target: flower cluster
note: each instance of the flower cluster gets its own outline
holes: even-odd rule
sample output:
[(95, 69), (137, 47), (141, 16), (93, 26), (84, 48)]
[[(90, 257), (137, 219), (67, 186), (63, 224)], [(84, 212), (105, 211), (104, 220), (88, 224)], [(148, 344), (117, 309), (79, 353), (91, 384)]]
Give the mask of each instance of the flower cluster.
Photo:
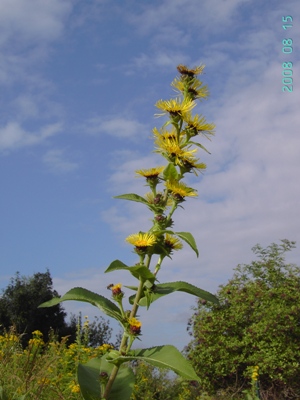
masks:
[(253, 382), (254, 381), (256, 382), (258, 379), (259, 374), (258, 371), (259, 367), (258, 366), (254, 366), (256, 367), (253, 367), (251, 378)]
[(0, 335), (0, 371), (1, 381), (5, 382), (6, 398), (17, 398), (17, 393), (19, 399), (24, 398), (29, 396), (33, 399), (60, 399), (77, 400), (82, 399), (78, 382), (76, 369), (79, 362), (83, 364), (92, 359), (100, 357), (104, 354), (108, 353), (113, 347), (108, 344), (104, 344), (96, 348), (83, 346), (75, 343), (67, 345), (67, 337), (59, 341), (53, 336), (48, 343), (44, 343), (41, 332), (37, 330), (33, 332), (27, 347), (23, 349), (21, 343), (22, 335), (17, 335), (15, 331), (13, 329)]
[[(193, 173), (197, 174), (205, 169), (206, 165), (197, 158), (197, 153), (199, 148), (206, 150), (203, 145), (192, 140), (196, 137), (204, 136), (208, 137), (214, 134), (215, 125), (207, 122), (203, 116), (198, 114), (193, 115), (192, 112), (195, 108), (197, 99), (205, 99), (208, 95), (208, 88), (198, 79), (198, 75), (202, 74), (204, 69), (203, 64), (192, 69), (180, 64), (177, 68), (180, 75), (171, 84), (178, 94), (175, 98), (168, 100), (159, 100), (155, 105), (161, 112), (156, 116), (168, 116), (169, 120), (161, 129), (153, 128), (155, 151), (167, 160), (168, 164), (164, 166), (159, 166), (148, 169), (138, 169), (136, 175), (146, 178), (146, 183), (152, 191), (144, 196), (145, 202), (154, 215), (152, 228), (147, 232), (140, 232), (127, 236), (126, 241), (134, 246), (134, 250), (141, 258), (143, 264), (144, 257), (158, 254), (162, 257), (171, 255), (172, 251), (181, 249), (182, 245), (178, 238), (174, 238), (167, 230), (173, 225), (172, 215), (178, 206), (188, 198), (197, 198), (197, 190), (186, 184), (183, 180), (186, 173)], [(163, 185), (159, 190), (158, 185)], [(159, 266), (162, 260), (158, 262)]]

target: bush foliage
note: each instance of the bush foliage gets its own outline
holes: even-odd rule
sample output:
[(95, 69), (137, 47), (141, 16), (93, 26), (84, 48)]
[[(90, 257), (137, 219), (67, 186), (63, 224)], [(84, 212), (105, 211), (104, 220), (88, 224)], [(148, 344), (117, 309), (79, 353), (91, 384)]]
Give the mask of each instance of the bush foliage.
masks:
[(284, 239), (280, 245), (272, 244), (265, 249), (258, 245), (252, 249), (259, 259), (248, 265), (239, 265), (235, 270), (233, 277), (227, 284), (220, 287), (218, 294), (220, 302), (219, 306), (199, 300), (198, 305), (192, 318), (189, 323), (190, 334), (194, 337), (187, 349), (187, 353), (195, 368), (201, 380), (202, 388), (215, 393), (219, 390), (231, 388), (233, 392), (238, 393), (250, 386), (252, 366), (259, 366), (259, 380), (261, 397), (267, 399), (277, 399), (300, 398), (300, 382), (299, 377), (300, 363), (300, 267), (285, 263), (285, 253), (295, 247), (293, 242)]

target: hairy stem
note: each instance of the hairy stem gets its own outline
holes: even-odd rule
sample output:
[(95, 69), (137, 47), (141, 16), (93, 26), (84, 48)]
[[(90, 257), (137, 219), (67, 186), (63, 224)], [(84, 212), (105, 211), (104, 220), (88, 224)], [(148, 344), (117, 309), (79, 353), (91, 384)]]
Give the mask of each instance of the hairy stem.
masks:
[[(138, 288), (129, 318), (133, 318), (136, 316), (138, 309), (138, 302), (139, 302), (142, 295), (144, 283), (141, 279)], [(104, 392), (103, 397), (105, 399), (107, 399), (110, 392), (113, 384), (117, 376), (120, 367), (115, 365), (111, 373)], [(126, 349), (127, 344), (128, 340), (128, 336), (126, 332), (124, 332), (123, 335), (119, 350), (121, 353), (125, 351), (127, 354), (130, 349), (131, 345)], [(149, 270), (152, 255), (148, 255), (146, 261), (145, 265)]]

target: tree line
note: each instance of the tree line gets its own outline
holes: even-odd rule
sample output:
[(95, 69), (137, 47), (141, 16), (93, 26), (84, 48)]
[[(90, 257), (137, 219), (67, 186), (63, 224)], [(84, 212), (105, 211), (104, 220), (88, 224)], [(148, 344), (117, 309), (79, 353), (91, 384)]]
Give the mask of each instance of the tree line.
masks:
[[(40, 304), (55, 297), (59, 297), (57, 291), (53, 289), (53, 281), (49, 270), (43, 273), (37, 272), (32, 276), (21, 276), (18, 271), (11, 279), (7, 287), (3, 289), (0, 298), (0, 335), (12, 328), (18, 333), (22, 335), (21, 339), (23, 347), (27, 346), (28, 342), (32, 337), (32, 332), (39, 330), (43, 335), (44, 341), (47, 342), (49, 338), (49, 334), (55, 334), (59, 341), (63, 337), (68, 337), (68, 344), (74, 343), (81, 325), (81, 315), (76, 315), (72, 314), (68, 322), (66, 318), (67, 314), (61, 304), (50, 308), (37, 308)], [(89, 326), (89, 345), (94, 347), (99, 346), (105, 343), (111, 343), (112, 331), (109, 325), (109, 321), (98, 315)]]

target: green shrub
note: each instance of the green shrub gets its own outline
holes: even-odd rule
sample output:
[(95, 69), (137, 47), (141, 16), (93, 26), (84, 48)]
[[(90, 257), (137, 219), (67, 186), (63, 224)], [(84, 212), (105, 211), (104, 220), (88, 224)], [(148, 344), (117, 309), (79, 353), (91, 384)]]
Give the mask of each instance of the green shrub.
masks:
[(248, 265), (239, 265), (235, 270), (233, 278), (225, 285), (220, 287), (218, 294), (220, 305), (210, 304), (200, 300), (189, 325), (194, 338), (188, 347), (187, 352), (201, 380), (202, 387), (211, 393), (215, 393), (219, 390), (229, 390), (237, 396), (244, 390), (251, 387), (251, 367), (259, 366), (259, 381), (262, 399), (277, 399), (300, 398), (299, 362), (300, 358), (300, 268), (294, 265), (290, 265), (285, 262), (285, 253), (294, 247), (294, 243), (284, 240), (281, 245), (273, 244), (265, 249), (258, 245), (253, 250), (259, 259)]

